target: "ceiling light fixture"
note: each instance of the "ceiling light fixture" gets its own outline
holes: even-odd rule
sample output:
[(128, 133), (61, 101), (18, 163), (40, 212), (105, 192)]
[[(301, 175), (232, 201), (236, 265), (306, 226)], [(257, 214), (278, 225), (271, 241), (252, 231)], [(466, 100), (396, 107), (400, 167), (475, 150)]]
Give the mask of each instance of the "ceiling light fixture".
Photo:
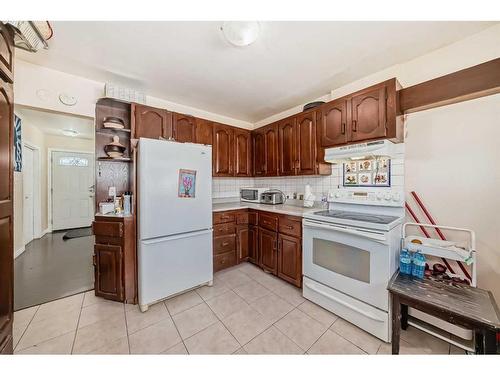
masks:
[(63, 135), (71, 137), (75, 137), (79, 135), (78, 131), (71, 129), (63, 129), (62, 131)]
[(236, 46), (241, 47), (248, 46), (256, 41), (260, 33), (260, 26), (259, 22), (251, 21), (226, 21), (220, 28), (226, 40), (230, 43)]

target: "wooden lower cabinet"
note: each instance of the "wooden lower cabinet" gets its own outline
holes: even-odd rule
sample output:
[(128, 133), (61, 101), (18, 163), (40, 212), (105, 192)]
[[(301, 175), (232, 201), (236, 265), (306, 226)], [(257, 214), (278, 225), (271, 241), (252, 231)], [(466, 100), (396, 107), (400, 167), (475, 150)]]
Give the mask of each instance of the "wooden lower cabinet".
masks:
[(301, 239), (286, 235), (280, 234), (278, 236), (278, 255), (277, 276), (299, 287), (301, 286), (302, 274), (302, 248)]
[[(277, 214), (253, 209), (218, 212), (213, 214), (214, 230), (214, 272), (221, 270), (246, 261), (257, 265), (266, 271), (298, 287), (302, 286), (302, 218), (293, 216)], [(235, 241), (231, 240), (235, 237)]]
[(94, 244), (94, 262), (95, 284), (95, 295), (111, 300), (122, 301), (123, 299), (122, 266), (121, 268), (123, 250), (121, 246), (102, 244)]
[(277, 233), (263, 228), (259, 228), (259, 240), (260, 260), (260, 264), (263, 269), (275, 274), (276, 274), (277, 270)]
[(134, 304), (137, 303), (137, 272), (135, 238), (135, 225), (133, 217), (121, 217), (103, 216), (97, 215), (92, 225), (95, 238), (94, 252), (93, 259), (95, 278), (95, 282), (94, 287), (96, 296), (111, 300)]

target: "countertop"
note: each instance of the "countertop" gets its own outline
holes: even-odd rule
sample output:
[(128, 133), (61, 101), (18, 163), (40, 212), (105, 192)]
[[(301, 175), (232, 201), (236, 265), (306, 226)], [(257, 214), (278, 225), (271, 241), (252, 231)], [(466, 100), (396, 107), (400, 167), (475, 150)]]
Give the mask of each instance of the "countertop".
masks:
[(224, 202), (218, 203), (214, 202), (212, 206), (212, 212), (218, 212), (232, 210), (244, 209), (248, 209), (248, 208), (275, 213), (302, 217), (305, 213), (309, 213), (321, 210), (321, 208), (316, 207), (308, 208), (291, 204), (286, 204), (272, 205), (253, 203), (244, 202), (238, 201), (232, 201), (230, 202)]

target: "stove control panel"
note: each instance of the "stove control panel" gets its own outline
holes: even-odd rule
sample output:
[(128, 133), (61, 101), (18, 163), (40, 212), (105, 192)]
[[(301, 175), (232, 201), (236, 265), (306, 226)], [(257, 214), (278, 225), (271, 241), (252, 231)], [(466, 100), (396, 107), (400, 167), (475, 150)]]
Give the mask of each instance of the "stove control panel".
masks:
[(399, 207), (404, 207), (404, 193), (402, 190), (394, 189), (380, 191), (356, 189), (338, 189), (330, 191), (329, 195), (328, 202), (335, 203), (343, 203), (358, 204), (384, 206)]

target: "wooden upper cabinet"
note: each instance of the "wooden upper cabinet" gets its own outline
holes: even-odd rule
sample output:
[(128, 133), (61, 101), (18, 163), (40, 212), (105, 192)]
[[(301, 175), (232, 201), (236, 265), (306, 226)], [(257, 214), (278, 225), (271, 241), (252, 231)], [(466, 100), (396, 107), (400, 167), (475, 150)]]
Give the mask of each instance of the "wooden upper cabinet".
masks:
[(235, 128), (233, 129), (234, 139), (234, 175), (238, 177), (248, 177), (252, 176), (251, 136), (250, 132), (243, 129)]
[(348, 142), (347, 119), (347, 100), (341, 99), (327, 103), (322, 107), (320, 124), (319, 124), (321, 136), (321, 147), (330, 147), (344, 144)]
[(265, 143), (265, 136), (262, 128), (252, 132), (253, 150), (253, 166), (254, 176), (264, 176), (266, 171)]
[(213, 163), (213, 176), (224, 177), (233, 176), (233, 128), (229, 126), (215, 123), (213, 125), (213, 146), (212, 151)]
[(385, 137), (386, 135), (386, 85), (381, 85), (368, 91), (362, 92), (353, 96), (351, 100), (352, 110), (352, 115), (350, 137), (350, 141), (359, 141)]
[(316, 110), (297, 115), (296, 120), (296, 167), (296, 173), (299, 175), (310, 175), (316, 173), (316, 151), (317, 147), (316, 138)]
[(296, 125), (295, 116), (281, 121), (278, 124), (278, 143), (279, 165), (279, 175), (287, 176), (296, 174)]
[(278, 152), (278, 127), (276, 123), (274, 123), (265, 127), (264, 131), (265, 145), (265, 159), (266, 161), (265, 176), (278, 176), (278, 159), (279, 161)]
[(192, 116), (175, 113), (173, 113), (173, 122), (172, 129), (173, 127), (172, 135), (175, 140), (179, 142), (195, 142), (196, 138), (196, 125), (195, 118)]
[(195, 142), (200, 144), (211, 145), (213, 141), (212, 122), (204, 119), (196, 118), (196, 133)]
[(132, 103), (132, 138), (148, 138), (159, 139), (160, 137), (168, 139), (168, 138), (172, 137), (172, 113), (162, 109), (151, 107), (136, 103)]

